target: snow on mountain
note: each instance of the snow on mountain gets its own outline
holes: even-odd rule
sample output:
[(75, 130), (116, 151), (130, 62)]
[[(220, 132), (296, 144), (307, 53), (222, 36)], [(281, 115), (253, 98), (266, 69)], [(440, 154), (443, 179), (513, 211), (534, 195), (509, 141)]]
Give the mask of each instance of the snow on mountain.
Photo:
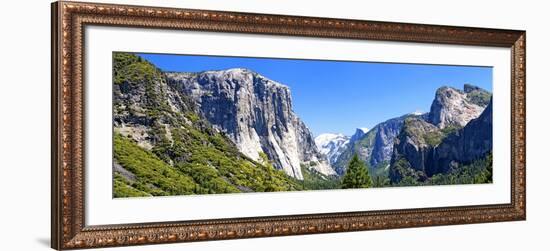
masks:
[(329, 133), (321, 134), (315, 138), (315, 142), (320, 152), (326, 156), (330, 164), (337, 160), (338, 157), (345, 146), (349, 143), (350, 137), (340, 134)]

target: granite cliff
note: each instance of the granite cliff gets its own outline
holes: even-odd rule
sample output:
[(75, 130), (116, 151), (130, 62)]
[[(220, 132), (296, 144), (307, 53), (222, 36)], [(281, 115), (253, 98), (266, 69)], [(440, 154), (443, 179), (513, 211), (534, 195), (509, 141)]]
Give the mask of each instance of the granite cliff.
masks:
[(252, 159), (256, 160), (260, 158), (260, 154), (265, 153), (276, 168), (283, 170), (290, 176), (299, 179), (303, 179), (300, 165), (307, 165), (325, 175), (334, 175), (335, 173), (323, 154), (318, 149), (311, 133), (307, 127), (293, 111), (291, 93), (288, 87), (247, 69), (236, 68), (220, 71), (209, 71), (197, 73), (166, 73), (168, 84), (178, 92), (184, 93), (195, 101), (201, 113), (215, 128), (224, 133), (235, 143), (241, 152)]
[[(437, 116), (443, 111), (454, 111), (446, 108), (456, 105), (456, 102), (443, 103), (444, 109), (433, 109), (428, 118), (446, 118), (442, 120), (433, 120), (429, 122), (418, 118), (407, 118), (402, 129), (395, 142), (389, 172), (390, 181), (397, 184), (407, 177), (413, 181), (423, 182), (437, 174), (446, 174), (454, 172), (464, 172), (461, 167), (486, 158), (492, 153), (492, 102), (490, 99), (479, 105), (486, 105), (480, 115), (471, 114), (467, 116), (457, 116), (453, 119), (447, 115)], [(449, 92), (438, 92), (437, 96), (444, 95)], [(465, 109), (472, 112), (468, 103)], [(435, 103), (444, 100), (437, 97)], [(457, 93), (451, 90), (453, 96)], [(465, 122), (465, 126), (459, 126)], [(441, 128), (443, 123), (445, 127)]]
[[(405, 131), (413, 131), (417, 130), (425, 134), (430, 134), (434, 139), (441, 135), (463, 127), (473, 119), (478, 117), (489, 103), (491, 97), (490, 93), (483, 89), (469, 84), (465, 84), (463, 90), (445, 86), (442, 87), (437, 90), (429, 113), (414, 113), (408, 114), (379, 123), (369, 131), (363, 134), (351, 138), (349, 143), (344, 146), (336, 160), (331, 163), (338, 174), (344, 174), (346, 165), (355, 153), (364, 161), (368, 163), (373, 172), (380, 173), (387, 171), (394, 154), (394, 147), (401, 145), (395, 143), (404, 128), (405, 121), (411, 122)], [(408, 140), (415, 140), (415, 149), (423, 146), (427, 144), (422, 137), (412, 137)], [(402, 151), (410, 152), (412, 150), (403, 146)]]
[(260, 158), (253, 159), (241, 152), (233, 140), (216, 126), (212, 125), (201, 112), (193, 96), (176, 88), (166, 74), (149, 62), (134, 54), (113, 52), (113, 115), (114, 139), (113, 147), (114, 197), (129, 197), (223, 193), (285, 191), (310, 189), (298, 181), (272, 166), (271, 162), (264, 153)]

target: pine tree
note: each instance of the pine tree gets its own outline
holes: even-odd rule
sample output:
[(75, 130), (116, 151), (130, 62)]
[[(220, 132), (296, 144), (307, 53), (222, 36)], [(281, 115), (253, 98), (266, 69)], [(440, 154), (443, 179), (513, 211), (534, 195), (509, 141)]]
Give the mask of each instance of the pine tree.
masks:
[(359, 158), (356, 153), (349, 163), (345, 174), (342, 181), (342, 188), (346, 189), (349, 188), (367, 188), (372, 186), (372, 181), (368, 173), (368, 170), (365, 164)]

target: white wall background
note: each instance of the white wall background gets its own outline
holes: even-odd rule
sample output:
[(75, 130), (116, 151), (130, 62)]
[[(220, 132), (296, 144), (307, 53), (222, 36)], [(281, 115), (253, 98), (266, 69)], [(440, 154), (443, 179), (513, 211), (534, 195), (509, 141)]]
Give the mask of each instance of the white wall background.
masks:
[[(327, 1), (285, 0), (231, 0), (225, 1), (205, 0), (171, 1), (137, 0), (133, 1), (125, 0), (118, 3), (251, 12), (375, 20), (518, 29), (527, 29), (527, 87), (528, 141), (527, 152), (528, 220), (523, 222), (499, 223), (346, 233), (223, 241), (119, 248), (114, 250), (290, 250), (300, 249), (337, 250), (348, 248), (362, 250), (442, 250), (464, 250), (484, 248), (490, 250), (527, 249), (531, 248), (542, 249), (547, 246), (548, 228), (550, 221), (550, 202), (548, 197), (550, 174), (550, 165), (548, 161), (548, 113), (550, 89), (547, 77), (547, 60), (550, 56), (548, 28), (542, 24), (550, 22), (544, 1), (411, 1), (355, 1), (349, 0)], [(1, 76), (0, 87), (0, 171), (0, 190), (2, 199), (0, 213), (0, 250), (49, 250), (50, 202), (50, 12), (49, 1), (9, 1), (2, 5), (0, 51)]]

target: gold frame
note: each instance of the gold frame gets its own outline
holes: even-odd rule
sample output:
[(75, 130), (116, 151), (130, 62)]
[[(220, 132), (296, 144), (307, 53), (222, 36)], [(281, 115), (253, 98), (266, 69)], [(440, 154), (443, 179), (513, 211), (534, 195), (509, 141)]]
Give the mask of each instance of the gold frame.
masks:
[[(52, 228), (51, 248), (60, 249), (89, 248), (115, 246), (275, 236), (414, 227), (521, 220), (526, 220), (526, 185), (525, 181), (526, 117), (526, 64), (526, 31), (382, 22), (306, 17), (197, 10), (70, 2), (54, 2), (52, 6)], [(99, 25), (224, 32), (252, 33), (330, 38), (375, 40), (503, 47), (511, 49), (511, 98), (512, 145), (511, 150), (511, 203), (507, 204), (353, 212), (340, 212), (320, 214), (241, 218), (94, 226), (85, 226), (84, 179), (84, 135), (84, 97), (83, 93), (84, 31), (85, 25)]]

